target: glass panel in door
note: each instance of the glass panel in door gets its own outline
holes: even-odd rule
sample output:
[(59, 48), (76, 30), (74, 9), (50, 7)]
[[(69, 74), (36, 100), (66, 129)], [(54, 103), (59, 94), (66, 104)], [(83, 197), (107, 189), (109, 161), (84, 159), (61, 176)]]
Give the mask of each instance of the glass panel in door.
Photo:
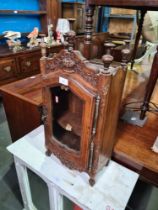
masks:
[(52, 112), (52, 116), (53, 124), (52, 122), (53, 130), (53, 136), (55, 140), (69, 148), (75, 151), (80, 151), (81, 143), (82, 127), (82, 123), (83, 107), (84, 101), (82, 100), (69, 89), (68, 87), (64, 86), (57, 86), (51, 88), (52, 106), (53, 107)]

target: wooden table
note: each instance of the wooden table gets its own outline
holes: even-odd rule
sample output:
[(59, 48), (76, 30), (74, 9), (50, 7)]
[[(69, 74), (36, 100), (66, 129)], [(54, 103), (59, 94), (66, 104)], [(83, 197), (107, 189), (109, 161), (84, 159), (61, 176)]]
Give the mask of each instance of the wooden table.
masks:
[(127, 0), (129, 1), (123, 0), (87, 0), (86, 3), (88, 5), (101, 6), (105, 5), (103, 6), (117, 7), (122, 8), (135, 9), (140, 10), (144, 9), (149, 10), (154, 10), (152, 11), (158, 10), (158, 1), (156, 0), (150, 0), (152, 1), (144, 0)]
[(87, 16), (86, 24), (86, 28), (85, 32), (86, 34), (85, 51), (85, 55), (88, 59), (91, 49), (90, 51), (91, 40), (93, 19), (92, 19), (94, 8), (94, 6), (103, 6), (114, 7), (123, 8), (127, 9), (140, 10), (141, 14), (141, 16), (137, 33), (135, 41), (135, 45), (134, 48), (131, 63), (132, 61), (132, 66), (130, 67), (133, 67), (136, 54), (140, 38), (142, 30), (144, 19), (145, 15), (147, 11), (157, 11), (158, 9), (158, 1), (156, 0), (150, 0), (152, 1), (144, 0), (127, 0), (129, 1), (123, 0), (86, 0), (87, 10), (86, 16)]
[[(158, 186), (158, 154), (154, 153), (151, 148), (153, 145), (155, 140), (158, 135), (158, 131), (157, 127), (158, 123), (158, 117), (157, 113), (147, 112), (147, 121), (143, 127), (139, 127), (134, 125), (128, 124), (121, 120), (120, 120), (117, 132), (116, 138), (118, 139), (114, 149), (113, 156), (114, 159), (131, 169), (138, 172), (142, 178), (151, 183)], [(138, 75), (131, 71), (128, 71), (125, 85), (124, 89), (124, 93), (122, 101), (122, 108), (124, 111), (124, 106), (129, 102), (135, 102), (137, 103), (127, 105), (130, 107), (140, 108), (140, 105), (143, 100), (144, 94), (146, 90), (146, 85), (148, 82), (148, 76), (147, 72), (149, 67), (145, 64), (143, 67), (143, 74), (138, 74)], [(156, 104), (158, 103), (158, 98), (157, 94), (158, 88), (158, 84), (157, 84), (153, 93), (152, 97), (152, 101)], [(142, 71), (142, 69), (139, 70)]]
[[(137, 50), (139, 43), (140, 38), (142, 31), (144, 19), (145, 15), (147, 11), (158, 11), (158, 1), (156, 0), (150, 0), (152, 1), (144, 0), (127, 0), (129, 1), (123, 0), (88, 0), (86, 1), (87, 9), (86, 16), (85, 39), (85, 57), (89, 59), (91, 52), (92, 28), (93, 30), (93, 19), (94, 7), (97, 6), (102, 6), (115, 7), (129, 9), (140, 10), (141, 14), (140, 20), (139, 22), (138, 29), (135, 41), (135, 43), (131, 59), (131, 68), (132, 70), (134, 64), (134, 60), (136, 56)], [(140, 119), (144, 119), (145, 117), (146, 111), (148, 111), (149, 107), (149, 103), (156, 83), (158, 76), (157, 63), (158, 65), (158, 48), (157, 51), (153, 64), (147, 86), (144, 98), (141, 109)]]
[(11, 136), (13, 142), (25, 135), (29, 132), (34, 129), (41, 124), (40, 109), (42, 102), (41, 77), (39, 73), (38, 75), (32, 76), (6, 85), (1, 87), (0, 88), (1, 93), (6, 114), (10, 130)]
[[(158, 136), (157, 123), (158, 125), (158, 116), (152, 113), (148, 113), (148, 120), (144, 127), (142, 128), (135, 126), (129, 125), (121, 121), (120, 121), (117, 134), (117, 138), (118, 140), (113, 153), (113, 159), (118, 162), (127, 167), (132, 169), (140, 174), (142, 178), (155, 185), (158, 186), (158, 154), (152, 152), (151, 148), (155, 140), (156, 136)], [(42, 104), (42, 94), (40, 82), (42, 76), (38, 75), (35, 77), (27, 78), (20, 81), (9, 84), (2, 87), (1, 90), (3, 96), (4, 104), (12, 137), (14, 141), (23, 136), (41, 124), (40, 118), (40, 114), (39, 109)], [(125, 87), (124, 95), (123, 100), (123, 104), (127, 102), (132, 99), (136, 101), (143, 100), (143, 97), (147, 80), (147, 78), (141, 77), (133, 72), (128, 72)], [(158, 104), (158, 98), (156, 92), (158, 89), (157, 85), (153, 97), (154, 102)]]

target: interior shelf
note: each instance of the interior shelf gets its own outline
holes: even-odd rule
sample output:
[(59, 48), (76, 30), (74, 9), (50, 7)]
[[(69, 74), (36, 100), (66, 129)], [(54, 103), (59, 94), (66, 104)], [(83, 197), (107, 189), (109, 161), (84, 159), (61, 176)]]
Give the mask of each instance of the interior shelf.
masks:
[(19, 15), (17, 14), (22, 15), (45, 15), (47, 12), (44, 10), (36, 10), (38, 11), (32, 10), (0, 10), (0, 15)]
[(81, 136), (81, 123), (82, 125), (81, 120), (82, 120), (80, 115), (78, 114), (67, 111), (67, 112), (64, 113), (57, 121), (61, 127), (65, 129), (66, 130), (71, 132), (71, 131), (78, 136)]

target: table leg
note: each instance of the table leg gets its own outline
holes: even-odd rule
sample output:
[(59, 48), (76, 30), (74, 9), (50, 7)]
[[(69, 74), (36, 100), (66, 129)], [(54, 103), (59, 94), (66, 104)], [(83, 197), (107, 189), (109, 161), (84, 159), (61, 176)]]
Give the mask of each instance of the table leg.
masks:
[(22, 210), (37, 210), (37, 209), (34, 205), (32, 199), (30, 187), (28, 176), (27, 170), (26, 166), (23, 165), (20, 160), (16, 157), (14, 157), (14, 160), (17, 174), (20, 188), (21, 193), (24, 205), (24, 209)]
[(57, 190), (53, 185), (52, 183), (47, 183), (48, 187), (49, 194), (50, 210), (64, 210), (63, 203), (63, 197)]
[(149, 104), (154, 88), (155, 87), (158, 76), (158, 48), (157, 46), (157, 51), (154, 58), (150, 74), (148, 82), (146, 88), (145, 96), (144, 99), (142, 107), (141, 105), (141, 110), (140, 119), (144, 119), (146, 113), (149, 109)]
[(85, 30), (84, 45), (84, 56), (86, 59), (90, 59), (91, 58), (91, 54), (92, 40), (93, 26), (93, 22), (94, 8), (93, 6), (89, 6), (87, 7), (86, 8), (86, 19)]
[(142, 31), (144, 19), (145, 15), (147, 11), (148, 10), (141, 10), (141, 16), (139, 24), (137, 33), (135, 41), (134, 48), (132, 53), (131, 64), (131, 69), (132, 69), (134, 64), (134, 60), (135, 60), (138, 47), (140, 38)]

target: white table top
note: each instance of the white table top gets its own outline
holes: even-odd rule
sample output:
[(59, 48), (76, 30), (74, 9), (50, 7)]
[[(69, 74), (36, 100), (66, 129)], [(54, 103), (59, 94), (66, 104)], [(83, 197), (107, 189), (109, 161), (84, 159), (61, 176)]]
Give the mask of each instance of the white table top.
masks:
[(62, 165), (58, 159), (53, 155), (50, 157), (45, 156), (44, 133), (44, 129), (42, 125), (36, 129), (19, 140), (7, 147), (7, 148), (12, 154), (18, 158), (29, 168), (46, 181), (51, 183), (58, 189), (60, 193), (64, 195), (74, 202), (79, 205), (83, 208), (88, 210), (124, 210), (126, 206), (135, 185), (139, 175), (136, 173), (120, 165), (113, 161), (110, 161), (109, 167), (104, 167), (102, 171), (98, 174), (96, 184), (92, 187), (88, 184), (89, 176), (84, 172), (80, 173), (80, 172), (68, 169), (67, 167)]

